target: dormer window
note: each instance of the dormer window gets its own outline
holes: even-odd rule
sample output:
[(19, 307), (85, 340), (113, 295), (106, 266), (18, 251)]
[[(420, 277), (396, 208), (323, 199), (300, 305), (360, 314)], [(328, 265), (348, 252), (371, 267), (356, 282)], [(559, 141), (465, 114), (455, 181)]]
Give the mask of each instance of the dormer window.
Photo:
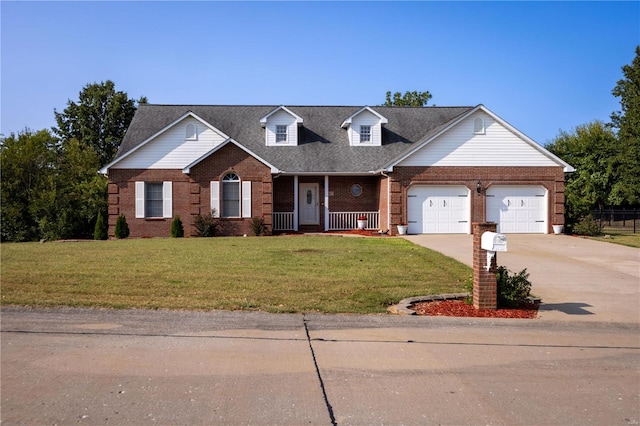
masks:
[(477, 116), (474, 120), (474, 134), (485, 134), (485, 124), (483, 118)]
[(388, 120), (370, 107), (364, 107), (345, 119), (341, 126), (347, 131), (350, 146), (382, 146), (382, 126), (388, 123)]
[(276, 143), (286, 143), (287, 141), (287, 125), (276, 125), (276, 129), (275, 133), (276, 139)]
[(360, 128), (360, 143), (370, 143), (371, 141), (371, 126), (369, 125), (361, 125)]
[(260, 124), (265, 130), (265, 142), (266, 146), (296, 146), (298, 143), (299, 128), (303, 125), (303, 119), (292, 111), (284, 106), (280, 106), (265, 116), (260, 119)]
[(197, 140), (197, 129), (196, 125), (192, 123), (188, 123), (186, 126), (186, 140)]

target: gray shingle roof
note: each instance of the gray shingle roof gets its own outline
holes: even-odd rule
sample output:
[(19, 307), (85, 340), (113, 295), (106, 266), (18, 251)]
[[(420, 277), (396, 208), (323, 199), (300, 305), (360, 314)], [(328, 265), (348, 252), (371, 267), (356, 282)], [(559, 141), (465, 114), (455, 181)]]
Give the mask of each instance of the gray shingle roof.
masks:
[(265, 145), (264, 129), (259, 120), (279, 106), (239, 106), (171, 105), (144, 104), (139, 106), (120, 147), (116, 159), (122, 156), (190, 111), (239, 143), (258, 156), (284, 172), (307, 173), (366, 173), (381, 169), (393, 160), (409, 150), (425, 137), (474, 107), (370, 107), (389, 120), (383, 127), (383, 146), (353, 147), (349, 145), (347, 131), (340, 127), (344, 120), (362, 108), (361, 106), (286, 106), (290, 110), (304, 119), (304, 123), (299, 131), (299, 146), (275, 147)]

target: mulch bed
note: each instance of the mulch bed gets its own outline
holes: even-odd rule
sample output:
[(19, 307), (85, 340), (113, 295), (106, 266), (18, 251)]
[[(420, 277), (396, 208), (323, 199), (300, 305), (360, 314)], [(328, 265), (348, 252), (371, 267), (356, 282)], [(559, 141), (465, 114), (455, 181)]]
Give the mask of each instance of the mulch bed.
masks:
[(476, 317), (499, 318), (511, 318), (534, 319), (537, 317), (538, 307), (538, 303), (527, 303), (515, 308), (503, 308), (494, 310), (488, 309), (475, 309), (472, 305), (468, 304), (463, 300), (446, 300), (442, 301), (420, 302), (413, 305), (411, 309), (416, 311), (417, 315), (432, 316)]

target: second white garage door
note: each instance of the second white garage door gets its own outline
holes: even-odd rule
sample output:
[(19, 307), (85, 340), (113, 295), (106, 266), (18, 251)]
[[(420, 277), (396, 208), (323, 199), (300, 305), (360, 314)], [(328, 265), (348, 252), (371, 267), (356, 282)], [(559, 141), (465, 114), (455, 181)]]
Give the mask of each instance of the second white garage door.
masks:
[(497, 232), (508, 233), (547, 233), (547, 190), (541, 186), (530, 186), (507, 185), (503, 186), (492, 186), (486, 190), (486, 213), (487, 221), (498, 223)]
[(446, 186), (416, 185), (409, 188), (407, 195), (407, 209), (408, 233), (412, 234), (433, 233), (470, 233), (470, 214), (469, 191), (465, 186)]

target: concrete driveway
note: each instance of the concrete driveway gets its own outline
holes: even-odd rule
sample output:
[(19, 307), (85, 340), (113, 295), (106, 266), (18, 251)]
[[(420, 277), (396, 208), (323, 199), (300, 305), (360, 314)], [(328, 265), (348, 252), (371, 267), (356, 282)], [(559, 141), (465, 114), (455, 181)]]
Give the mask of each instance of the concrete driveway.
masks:
[[(516, 273), (525, 268), (530, 274), (533, 294), (542, 298), (539, 319), (582, 321), (627, 322), (640, 323), (640, 250), (615, 244), (562, 235), (508, 234), (508, 252), (497, 254), (499, 264)], [(472, 235), (409, 235), (405, 239), (437, 251), (472, 266)]]

